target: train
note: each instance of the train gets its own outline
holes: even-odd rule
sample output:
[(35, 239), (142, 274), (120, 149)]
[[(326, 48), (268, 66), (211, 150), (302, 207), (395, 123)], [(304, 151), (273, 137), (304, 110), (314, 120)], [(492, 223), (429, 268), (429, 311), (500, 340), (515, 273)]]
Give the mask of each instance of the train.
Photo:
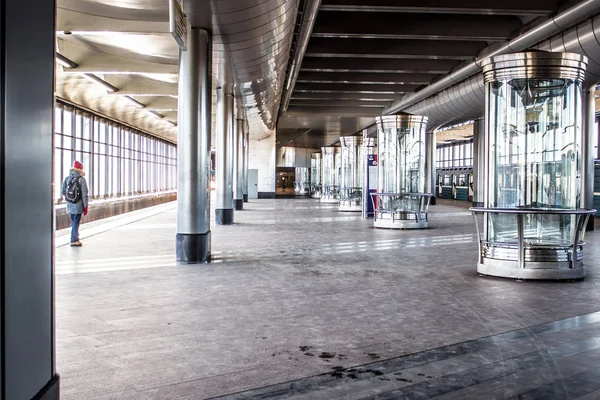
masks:
[(474, 179), (473, 168), (455, 168), (451, 169), (437, 169), (436, 192), (437, 198), (450, 199), (464, 201), (473, 201), (473, 195)]

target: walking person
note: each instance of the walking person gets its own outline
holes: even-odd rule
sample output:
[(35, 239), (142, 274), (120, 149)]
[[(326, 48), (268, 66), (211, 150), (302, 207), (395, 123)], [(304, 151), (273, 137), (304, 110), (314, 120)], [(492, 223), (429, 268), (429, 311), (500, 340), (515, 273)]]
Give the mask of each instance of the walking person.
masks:
[(75, 161), (69, 175), (63, 180), (61, 193), (67, 202), (66, 209), (71, 218), (72, 223), (71, 238), (70, 245), (73, 247), (81, 247), (82, 245), (79, 239), (79, 227), (82, 216), (87, 215), (88, 209), (88, 188), (83, 169), (83, 164), (78, 161)]

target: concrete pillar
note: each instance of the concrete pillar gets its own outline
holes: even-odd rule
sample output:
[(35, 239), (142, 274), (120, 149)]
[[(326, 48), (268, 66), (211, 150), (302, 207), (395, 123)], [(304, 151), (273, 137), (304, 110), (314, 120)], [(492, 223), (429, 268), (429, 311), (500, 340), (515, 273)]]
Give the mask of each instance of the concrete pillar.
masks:
[(425, 193), (431, 193), (434, 195), (431, 199), (430, 205), (435, 205), (436, 203), (437, 194), (435, 188), (436, 188), (437, 166), (437, 154), (436, 147), (437, 149), (436, 135), (432, 130), (426, 134), (426, 164), (425, 169), (426, 173), (425, 178)]
[[(583, 116), (582, 155), (582, 174), (581, 197), (581, 207), (588, 209), (594, 208), (594, 159), (595, 157), (594, 150), (595, 141), (598, 134), (596, 125), (595, 108), (595, 84), (587, 88), (583, 93)], [(588, 220), (587, 231), (594, 230), (594, 219), (593, 217)]]
[(211, 145), (212, 65), (211, 35), (205, 30), (193, 28), (188, 37), (188, 51), (180, 51), (179, 88), (178, 121), (178, 203), (176, 249), (176, 261), (184, 263), (200, 263), (210, 261), (210, 190), (209, 186), (211, 161), (210, 151)]
[(235, 132), (233, 145), (234, 155), (234, 163), (233, 167), (234, 175), (234, 188), (233, 201), (235, 210), (243, 210), (243, 159), (244, 145), (243, 147), (244, 139), (244, 120), (238, 115)]
[(233, 198), (233, 168), (234, 128), (234, 101), (232, 80), (230, 71), (225, 66), (220, 76), (222, 80), (221, 87), (217, 90), (216, 135), (216, 207), (215, 211), (216, 223), (220, 225), (229, 225), (234, 223)]
[(473, 197), (473, 201), (472, 203), (474, 207), (484, 207), (484, 199), (483, 195), (485, 190), (484, 186), (486, 178), (484, 164), (483, 165), (485, 159), (484, 154), (487, 148), (485, 138), (485, 124), (483, 119), (474, 120), (473, 131), (473, 170), (474, 176)]
[(0, 398), (4, 400), (36, 399), (47, 400), (59, 398), (59, 377), (55, 369), (55, 330), (53, 254), (54, 219), (53, 210), (53, 133), (55, 46), (55, 1), (19, 0), (4, 2), (0, 9), (0, 111), (0, 190), (2, 194), (0, 205), (0, 321), (0, 345), (2, 349), (0, 356)]
[(243, 143), (244, 147), (243, 156), (243, 184), (242, 188), (243, 192), (243, 201), (248, 203), (248, 171), (249, 149), (249, 132), (246, 127), (244, 123), (244, 128)]

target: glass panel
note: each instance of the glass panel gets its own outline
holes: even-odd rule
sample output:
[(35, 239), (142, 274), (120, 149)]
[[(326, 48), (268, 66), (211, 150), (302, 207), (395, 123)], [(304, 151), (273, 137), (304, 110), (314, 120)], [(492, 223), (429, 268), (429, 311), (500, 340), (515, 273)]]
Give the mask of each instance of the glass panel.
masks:
[(62, 150), (62, 160), (63, 166), (62, 170), (63, 178), (69, 175), (71, 167), (72, 167), (73, 163), (73, 152), (69, 150)]
[(97, 169), (98, 185), (97, 195), (100, 197), (104, 197), (107, 193), (106, 192), (107, 176), (106, 171), (107, 167), (106, 156), (102, 155), (98, 155), (98, 162), (96, 166)]
[(425, 131), (416, 127), (412, 128), (394, 129), (385, 130), (379, 134), (379, 147), (380, 151), (379, 170), (380, 178), (379, 191), (390, 193), (422, 193), (424, 190), (425, 176), (424, 143)]
[(72, 135), (73, 137), (72, 124), (73, 113), (70, 110), (64, 109), (63, 114), (63, 148), (69, 149), (73, 149), (73, 142)]
[(55, 121), (54, 128), (55, 132), (62, 132), (62, 107), (56, 107), (55, 109), (55, 113), (54, 118), (55, 116)]
[[(490, 129), (490, 159), (491, 173), (488, 181), (489, 199), (488, 207), (511, 208), (541, 208), (578, 209), (580, 200), (581, 153), (581, 116), (580, 112), (581, 84), (568, 79), (530, 79), (505, 80), (488, 84), (489, 99), (488, 122)], [(561, 228), (567, 236), (574, 227), (574, 219), (530, 216), (525, 221), (529, 232), (558, 232)], [(506, 231), (500, 229), (499, 216), (492, 216), (490, 221), (494, 228), (489, 230), (491, 240), (508, 235), (509, 226), (503, 226)], [(516, 230), (516, 224), (509, 229)]]
[(90, 140), (91, 138), (91, 119), (89, 114), (83, 114), (83, 118), (82, 135), (83, 139)]
[(54, 153), (54, 200), (57, 201), (61, 198), (61, 194), (62, 183), (65, 176), (62, 171), (62, 160), (61, 156), (62, 154), (62, 150), (55, 148)]
[(112, 157), (111, 180), (111, 194), (114, 195), (118, 195), (120, 191), (119, 188), (120, 175), (119, 166), (119, 159), (116, 157)]

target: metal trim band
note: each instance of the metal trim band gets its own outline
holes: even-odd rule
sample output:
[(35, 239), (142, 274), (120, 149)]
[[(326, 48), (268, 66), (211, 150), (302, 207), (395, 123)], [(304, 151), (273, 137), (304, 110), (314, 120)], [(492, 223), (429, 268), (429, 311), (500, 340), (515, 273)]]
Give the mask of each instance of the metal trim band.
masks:
[(558, 52), (524, 52), (520, 53), (508, 54), (490, 57), (483, 60), (481, 65), (485, 83), (508, 79), (521, 78), (541, 78), (570, 79), (581, 82), (585, 79), (585, 72), (588, 61), (587, 57), (576, 53)]
[(360, 136), (344, 136), (339, 138), (340, 142), (343, 146), (348, 146), (348, 147), (361, 145), (362, 143), (362, 137)]
[(429, 117), (417, 115), (403, 114), (398, 115), (379, 116), (376, 120), (377, 126), (379, 130), (398, 129), (415, 128), (425, 128)]

